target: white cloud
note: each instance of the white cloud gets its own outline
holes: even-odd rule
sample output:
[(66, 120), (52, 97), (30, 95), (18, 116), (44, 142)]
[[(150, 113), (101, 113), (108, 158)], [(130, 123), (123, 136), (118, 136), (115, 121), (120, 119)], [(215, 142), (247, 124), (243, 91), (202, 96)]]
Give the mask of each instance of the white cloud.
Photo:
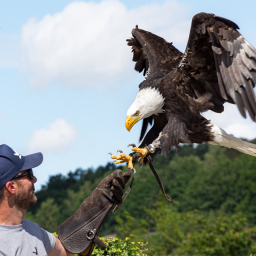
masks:
[(74, 126), (68, 124), (66, 120), (61, 118), (54, 121), (55, 122), (49, 124), (47, 128), (44, 128), (34, 131), (33, 135), (29, 142), (28, 147), (28, 151), (31, 152), (41, 151), (44, 153), (56, 152), (61, 151), (68, 147), (74, 140), (76, 137), (77, 133)]
[(226, 129), (226, 132), (230, 134), (232, 134), (237, 137), (251, 139), (255, 139), (256, 137), (255, 122), (254, 124), (250, 124), (234, 123), (235, 124), (228, 125)]
[(226, 103), (224, 106), (224, 112), (220, 114), (209, 111), (203, 114), (206, 118), (212, 120), (210, 121), (223, 129), (228, 133), (233, 135), (233, 136), (245, 138), (249, 139), (253, 139), (256, 138), (256, 125), (250, 118), (249, 114), (247, 112), (247, 119), (244, 119), (241, 115), (236, 105), (234, 105)]
[(131, 30), (137, 25), (141, 28), (157, 34), (181, 46), (185, 45), (188, 37), (191, 21), (187, 19), (188, 9), (186, 5), (178, 3), (176, 0), (168, 0), (162, 4), (153, 3), (153, 4), (141, 6), (135, 9), (128, 10), (124, 4), (117, 0), (107, 0), (99, 3), (87, 2), (74, 2), (70, 4), (61, 12), (51, 15), (47, 15), (41, 20), (31, 19), (22, 27), (22, 45), (24, 56), (21, 66), (23, 70), (29, 73), (32, 86), (37, 87), (44, 87), (55, 83), (75, 87), (81, 86), (88, 87), (93, 87), (97, 86), (103, 88), (111, 85), (132, 74), (134, 63), (131, 62), (132, 56), (131, 51), (127, 45), (125, 40), (131, 36)]

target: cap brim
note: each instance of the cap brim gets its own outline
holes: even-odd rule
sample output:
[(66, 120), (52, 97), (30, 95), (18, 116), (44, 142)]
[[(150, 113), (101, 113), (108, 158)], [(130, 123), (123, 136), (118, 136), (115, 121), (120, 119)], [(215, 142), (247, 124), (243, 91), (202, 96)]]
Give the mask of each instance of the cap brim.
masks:
[(30, 155), (24, 156), (25, 159), (24, 164), (21, 169), (20, 171), (21, 171), (37, 167), (38, 166), (42, 163), (43, 159), (43, 156), (41, 152), (37, 153), (35, 153)]

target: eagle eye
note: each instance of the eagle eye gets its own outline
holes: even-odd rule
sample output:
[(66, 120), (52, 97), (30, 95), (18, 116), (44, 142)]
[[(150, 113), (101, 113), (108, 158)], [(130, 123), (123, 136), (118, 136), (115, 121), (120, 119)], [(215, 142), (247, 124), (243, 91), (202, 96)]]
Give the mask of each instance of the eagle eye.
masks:
[(138, 111), (136, 111), (134, 115), (137, 116), (139, 116), (140, 112)]

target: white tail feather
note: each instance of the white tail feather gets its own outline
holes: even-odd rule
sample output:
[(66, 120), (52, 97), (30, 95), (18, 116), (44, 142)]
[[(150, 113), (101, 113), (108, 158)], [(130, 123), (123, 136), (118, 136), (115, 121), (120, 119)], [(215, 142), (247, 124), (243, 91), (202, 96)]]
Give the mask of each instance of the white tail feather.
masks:
[(226, 133), (224, 130), (213, 124), (211, 124), (212, 126), (211, 132), (214, 134), (214, 141), (209, 142), (210, 144), (223, 146), (226, 147), (235, 149), (245, 154), (251, 155), (256, 157), (256, 145), (242, 140), (235, 137)]

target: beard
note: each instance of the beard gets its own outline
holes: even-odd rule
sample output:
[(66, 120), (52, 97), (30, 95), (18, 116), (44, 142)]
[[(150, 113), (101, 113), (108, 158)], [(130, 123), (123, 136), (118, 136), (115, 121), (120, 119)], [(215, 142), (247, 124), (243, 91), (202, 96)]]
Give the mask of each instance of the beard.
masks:
[(32, 187), (29, 191), (26, 191), (23, 185), (19, 182), (17, 182), (19, 186), (19, 192), (16, 196), (15, 199), (15, 205), (19, 208), (23, 210), (28, 210), (30, 206), (31, 206), (37, 202), (37, 198), (35, 194), (34, 193), (34, 184)]

